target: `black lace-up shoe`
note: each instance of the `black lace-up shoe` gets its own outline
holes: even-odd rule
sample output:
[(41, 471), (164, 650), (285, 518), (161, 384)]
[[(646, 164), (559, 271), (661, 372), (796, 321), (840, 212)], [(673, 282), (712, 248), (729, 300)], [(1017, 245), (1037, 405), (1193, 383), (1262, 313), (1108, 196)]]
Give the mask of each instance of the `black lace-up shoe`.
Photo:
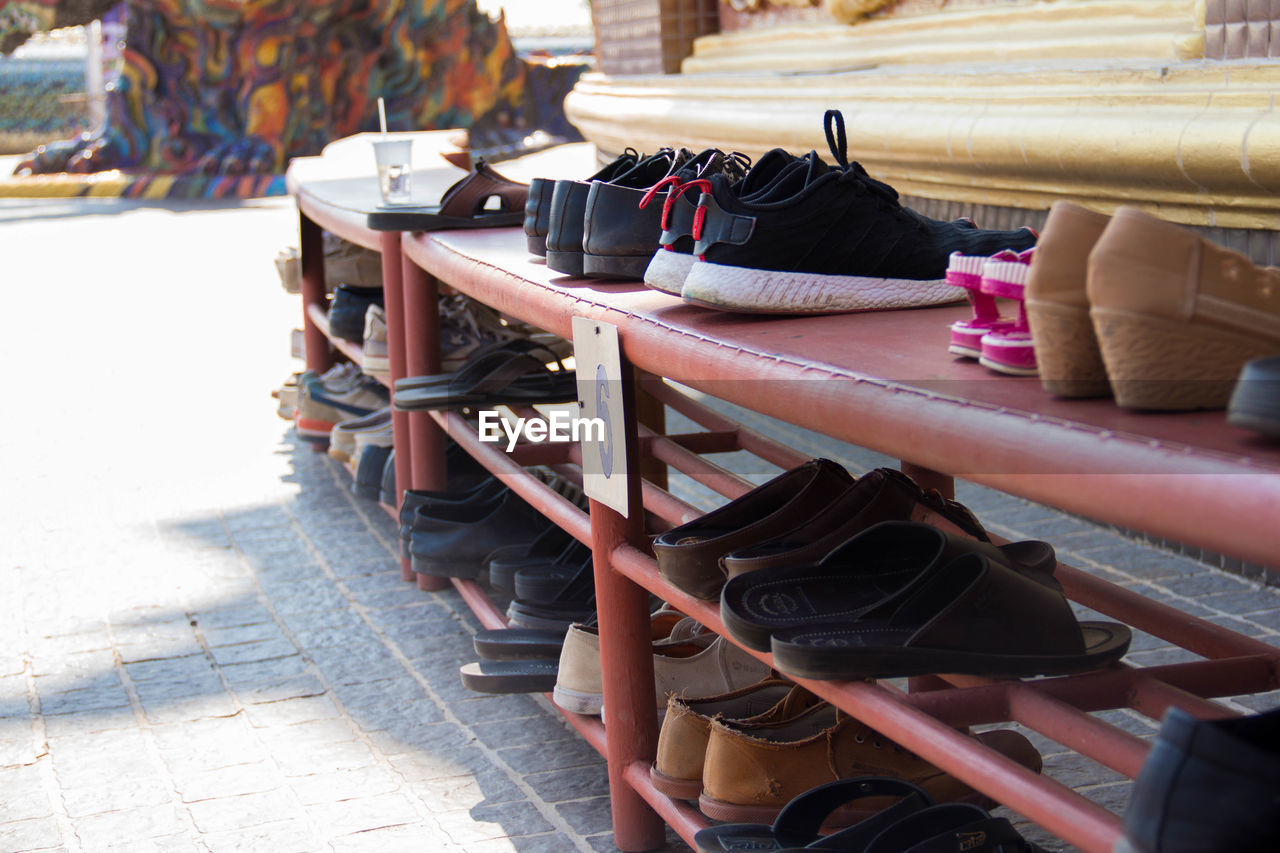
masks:
[[(545, 178), (535, 178), (530, 181), (523, 226), (529, 253), (545, 257), (555, 186), (562, 181)], [(623, 154), (581, 183), (610, 180), (629, 170), (642, 158), (634, 149), (628, 148)]]
[(708, 149), (695, 156), (676, 162), (671, 170), (657, 180), (647, 181), (644, 175), (625, 176), (613, 182), (592, 184), (588, 194), (583, 227), (584, 273), (587, 277), (629, 280), (641, 280), (659, 242), (662, 230), (662, 205), (650, 203), (660, 191), (664, 202), (669, 188), (718, 174), (733, 182), (740, 180), (745, 172), (745, 157), (730, 155), (715, 149)]
[[(697, 199), (699, 192), (710, 189), (710, 180), (697, 179), (669, 188), (662, 210), (662, 231), (659, 251), (655, 252), (645, 271), (644, 280), (648, 286), (677, 296), (681, 295), (686, 278), (696, 259), (692, 253), (696, 242), (693, 235), (698, 214)], [(830, 168), (813, 152), (800, 158), (779, 148), (767, 152), (731, 190), (739, 198), (747, 202), (775, 193), (790, 195)]]
[(682, 291), (686, 301), (720, 309), (753, 313), (818, 314), (928, 306), (957, 301), (955, 289), (943, 281), (951, 252), (989, 256), (1007, 248), (1019, 252), (1036, 244), (1036, 233), (1028, 228), (1011, 231), (985, 231), (963, 221), (947, 222), (929, 219), (901, 205), (896, 190), (870, 177), (860, 164), (847, 161), (843, 119), (837, 111), (828, 111), (825, 119), (828, 141), (840, 166), (820, 176), (789, 197), (774, 193), (748, 201), (736, 197), (724, 177), (712, 177), (710, 191), (701, 194), (699, 205), (706, 208), (694, 252), (702, 259), (692, 267)]
[[(584, 272), (583, 244), (584, 232), (584, 217), (590, 190), (601, 181), (557, 181), (553, 194), (546, 244), (548, 267), (558, 272), (582, 278)], [(641, 160), (608, 181), (619, 185), (646, 188), (663, 179), (688, 158), (688, 152), (678, 152), (668, 148)]]

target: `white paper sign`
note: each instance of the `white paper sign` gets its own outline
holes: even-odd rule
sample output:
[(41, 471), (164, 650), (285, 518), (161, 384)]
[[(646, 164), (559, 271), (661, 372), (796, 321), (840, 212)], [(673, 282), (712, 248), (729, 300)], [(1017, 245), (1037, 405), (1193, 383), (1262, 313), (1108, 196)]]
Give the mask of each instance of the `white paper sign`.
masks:
[(625, 430), (620, 347), (617, 326), (576, 316), (571, 319), (580, 410), (582, 418), (599, 423), (598, 429), (585, 429), (582, 434), (584, 490), (588, 496), (612, 508), (625, 517), (629, 516), (627, 462), (625, 451)]

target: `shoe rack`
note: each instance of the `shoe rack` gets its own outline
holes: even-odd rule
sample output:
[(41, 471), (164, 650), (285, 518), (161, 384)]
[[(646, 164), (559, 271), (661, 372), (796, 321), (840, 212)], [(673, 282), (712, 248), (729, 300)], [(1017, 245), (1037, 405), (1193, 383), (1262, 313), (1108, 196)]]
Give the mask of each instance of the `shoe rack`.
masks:
[[(359, 213), (342, 207), (290, 170), (302, 228), (303, 295), (309, 369), (326, 368), (320, 228), (382, 252), (392, 378), (438, 372), (436, 298), (445, 284), (514, 317), (568, 338), (574, 314), (618, 325), (625, 360), (636, 373), (626, 392), (655, 400), (693, 419), (705, 432), (665, 436), (660, 418), (632, 418), (626, 429), (632, 460), (644, 458), (647, 480), (632, 476), (633, 506), (643, 505), (652, 525), (678, 525), (698, 514), (664, 488), (666, 467), (685, 473), (731, 500), (752, 486), (702, 455), (743, 449), (786, 469), (806, 458), (703, 406), (662, 378), (901, 460), (905, 473), (951, 497), (955, 476), (1059, 508), (1255, 562), (1272, 562), (1280, 539), (1270, 520), (1280, 516), (1280, 451), (1227, 426), (1220, 412), (1157, 417), (1124, 413), (1109, 400), (1061, 401), (1042, 393), (1037, 380), (998, 377), (947, 356), (946, 326), (966, 309), (938, 309), (812, 318), (752, 318), (705, 311), (637, 285), (565, 280), (530, 258), (520, 229), (399, 234), (368, 231)], [(1014, 720), (1129, 778), (1136, 776), (1147, 754), (1146, 742), (1089, 714), (1124, 707), (1158, 720), (1171, 704), (1205, 719), (1231, 714), (1211, 698), (1268, 691), (1280, 686), (1280, 650), (1062, 564), (1056, 573), (1071, 600), (1193, 652), (1196, 661), (1137, 669), (1123, 664), (1094, 673), (1026, 681), (938, 675), (911, 679), (905, 691), (883, 682), (800, 682), (895, 741), (1084, 851), (1109, 852), (1121, 834), (1120, 817), (1047, 776), (1036, 775), (957, 731), (961, 727)], [(606, 698), (604, 721), (565, 715), (608, 760), (616, 845), (624, 851), (661, 847), (666, 823), (687, 840), (708, 821), (693, 807), (658, 793), (648, 779), (657, 739), (647, 603), (650, 592), (724, 635), (718, 607), (670, 587), (657, 572), (638, 513), (630, 520), (593, 501), (587, 515), (522, 471), (521, 464), (573, 465), (581, 458), (575, 445), (530, 445), (511, 453), (480, 441), (462, 416), (438, 412), (395, 415), (397, 487), (440, 488), (445, 432), (516, 492), (593, 550)], [(506, 619), (473, 581), (452, 582), (486, 627), (502, 626)]]

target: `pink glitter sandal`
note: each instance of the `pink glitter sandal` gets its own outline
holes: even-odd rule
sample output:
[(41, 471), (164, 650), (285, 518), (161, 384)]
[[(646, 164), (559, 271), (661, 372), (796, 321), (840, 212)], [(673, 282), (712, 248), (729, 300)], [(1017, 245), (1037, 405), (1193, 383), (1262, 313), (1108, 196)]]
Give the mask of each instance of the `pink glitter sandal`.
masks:
[(1008, 249), (986, 260), (982, 267), (980, 292), (993, 301), (997, 297), (1015, 300), (1018, 304), (1018, 318), (1000, 328), (993, 328), (981, 336), (979, 363), (993, 371), (1018, 376), (1033, 376), (1037, 374), (1037, 366), (1023, 298), (1031, 262), (1035, 251), (1032, 247), (1018, 254)]
[(987, 256), (965, 255), (958, 252), (951, 254), (945, 280), (947, 284), (964, 288), (973, 313), (972, 319), (957, 321), (951, 324), (949, 352), (958, 356), (977, 359), (982, 356), (982, 339), (988, 333), (1013, 327), (1014, 322), (1000, 315), (994, 296), (989, 295), (981, 291), (983, 267), (990, 260)]

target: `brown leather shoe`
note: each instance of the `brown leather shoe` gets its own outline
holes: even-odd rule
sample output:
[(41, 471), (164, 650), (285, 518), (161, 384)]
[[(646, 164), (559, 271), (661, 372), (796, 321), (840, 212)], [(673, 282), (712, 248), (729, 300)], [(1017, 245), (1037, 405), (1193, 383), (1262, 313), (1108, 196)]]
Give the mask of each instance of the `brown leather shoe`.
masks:
[[(706, 750), (700, 808), (708, 817), (722, 821), (769, 824), (792, 798), (818, 785), (855, 776), (888, 776), (912, 782), (926, 791), (935, 803), (962, 801), (989, 807), (993, 802), (959, 780), (903, 748), (828, 703), (821, 703), (794, 717), (778, 722), (759, 724), (736, 724), (721, 720), (713, 720)], [(1041, 756), (1025, 737), (1008, 729), (976, 734), (977, 740), (1038, 773), (1041, 767)], [(834, 815), (831, 826), (849, 825), (889, 805), (891, 800), (869, 799)]]
[(664, 532), (654, 540), (653, 546), (660, 574), (683, 591), (705, 600), (715, 599), (727, 577), (720, 561), (725, 554), (781, 535), (800, 526), (825, 508), (853, 485), (854, 480), (840, 465), (825, 459), (814, 459), (781, 475), (723, 506), (693, 521)]
[(770, 676), (755, 684), (733, 691), (696, 699), (670, 695), (660, 731), (655, 761), (650, 774), (655, 788), (669, 797), (686, 800), (697, 800), (702, 790), (705, 753), (713, 719), (722, 719), (744, 724), (773, 722), (791, 718), (821, 701), (806, 689), (778, 676)]
[(1088, 288), (1091, 316), (1111, 386), (1119, 405), (1132, 408), (1171, 411), (1225, 407), (1243, 363), (1255, 358), (1280, 354), (1280, 268), (1256, 266), (1245, 256), (1215, 244), (1192, 231), (1131, 208), (1119, 209), (1090, 254)]
[(987, 542), (987, 534), (978, 519), (962, 504), (944, 498), (933, 489), (927, 492), (906, 475), (891, 468), (880, 468), (867, 473), (802, 524), (776, 537), (726, 554), (720, 562), (728, 579), (751, 571), (781, 566), (815, 564), (858, 533), (884, 521), (917, 521), (953, 533)]

